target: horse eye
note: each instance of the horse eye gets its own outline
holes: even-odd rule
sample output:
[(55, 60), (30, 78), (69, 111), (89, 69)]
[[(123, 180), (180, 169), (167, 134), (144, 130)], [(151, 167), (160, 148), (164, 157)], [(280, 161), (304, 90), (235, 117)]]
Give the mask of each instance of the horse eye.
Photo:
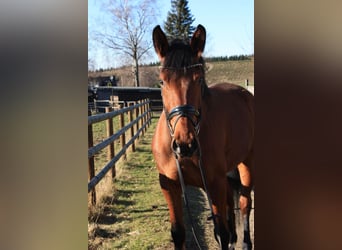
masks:
[(163, 81), (161, 79), (159, 82), (160, 85), (163, 85)]

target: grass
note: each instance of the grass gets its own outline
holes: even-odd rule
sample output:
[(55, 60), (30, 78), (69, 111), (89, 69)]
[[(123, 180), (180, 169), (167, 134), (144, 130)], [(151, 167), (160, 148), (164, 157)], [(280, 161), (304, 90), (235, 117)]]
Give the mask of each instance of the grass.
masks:
[(92, 216), (89, 228), (89, 249), (166, 249), (171, 247), (168, 216), (168, 210), (159, 185), (158, 174), (153, 161), (150, 147), (150, 143), (156, 123), (154, 118), (152, 124), (137, 146), (136, 151), (129, 154), (127, 161), (122, 161), (117, 165), (118, 173), (114, 183), (113, 195), (110, 194), (102, 200), (101, 212)]
[(244, 86), (246, 78), (248, 79), (250, 84), (254, 86), (254, 58), (251, 60), (233, 61), (229, 61), (213, 62), (207, 63), (207, 67), (209, 67), (206, 77), (208, 86), (214, 83), (225, 82), (230, 82)]

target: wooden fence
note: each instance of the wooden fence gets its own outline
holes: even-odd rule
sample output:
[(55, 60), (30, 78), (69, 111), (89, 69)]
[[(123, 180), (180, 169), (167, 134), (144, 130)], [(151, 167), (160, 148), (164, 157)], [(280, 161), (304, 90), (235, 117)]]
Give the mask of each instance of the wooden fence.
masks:
[[(95, 187), (107, 173), (111, 170), (111, 174), (114, 179), (115, 175), (115, 163), (122, 157), (126, 158), (126, 151), (131, 145), (133, 153), (135, 150), (135, 141), (141, 134), (143, 135), (147, 128), (151, 123), (152, 114), (151, 113), (151, 103), (149, 99), (143, 99), (145, 100), (127, 102), (127, 107), (112, 111), (110, 107), (106, 107), (106, 113), (91, 116), (88, 110), (88, 187), (89, 201), (94, 205), (96, 202), (96, 196)], [(93, 124), (103, 121), (106, 121), (106, 131), (107, 138), (100, 143), (93, 145)], [(108, 148), (107, 156), (108, 162), (95, 176), (95, 171), (94, 156), (107, 146)], [(120, 128), (115, 134), (113, 127), (113, 120), (116, 116), (120, 116)], [(120, 138), (121, 140), (121, 149), (116, 154), (114, 148), (114, 142)], [(126, 131), (130, 131), (131, 139), (126, 143)], [(124, 114), (127, 114), (130, 122), (125, 126)]]

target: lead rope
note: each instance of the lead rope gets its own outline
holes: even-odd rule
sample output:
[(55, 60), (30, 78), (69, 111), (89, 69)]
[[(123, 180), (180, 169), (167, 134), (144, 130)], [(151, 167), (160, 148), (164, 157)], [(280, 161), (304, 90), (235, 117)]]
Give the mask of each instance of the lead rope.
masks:
[(185, 186), (183, 177), (182, 173), (177, 156), (176, 157), (176, 162), (179, 178), (181, 186), (183, 199), (189, 216), (188, 215), (190, 222), (192, 231), (196, 244), (200, 250), (202, 249), (199, 243), (192, 219), (192, 217), (190, 213), (190, 210), (188, 201), (187, 196), (185, 190)]
[[(211, 211), (211, 215), (212, 216), (208, 217), (208, 220), (212, 219), (214, 224), (214, 230), (216, 235), (215, 235), (220, 247), (222, 250), (222, 246), (220, 236), (219, 228), (215, 220), (216, 215), (215, 217), (212, 207), (212, 203), (207, 187), (206, 183), (205, 174), (202, 167), (201, 160), (201, 150), (199, 145), (199, 167), (201, 175), (202, 181), (209, 205), (210, 211)], [(200, 250), (202, 249), (199, 243), (195, 228), (194, 229), (194, 224), (192, 220), (192, 215), (191, 217), (190, 211), (189, 204), (185, 189), (185, 185), (184, 180), (180, 166), (177, 155), (175, 154), (176, 163), (180, 182), (181, 186), (183, 199), (188, 213), (192, 231), (196, 244)]]
[(212, 206), (212, 201), (209, 193), (207, 187), (205, 175), (204, 171), (202, 167), (202, 163), (201, 150), (200, 144), (198, 142), (199, 152), (199, 167), (201, 175), (202, 181), (209, 205), (209, 206), (211, 213), (211, 217), (208, 217), (208, 220), (212, 219), (213, 221), (215, 234), (217, 240), (220, 247), (220, 249), (222, 249), (222, 245), (220, 237), (220, 231), (218, 226), (215, 220), (216, 215), (214, 214)]

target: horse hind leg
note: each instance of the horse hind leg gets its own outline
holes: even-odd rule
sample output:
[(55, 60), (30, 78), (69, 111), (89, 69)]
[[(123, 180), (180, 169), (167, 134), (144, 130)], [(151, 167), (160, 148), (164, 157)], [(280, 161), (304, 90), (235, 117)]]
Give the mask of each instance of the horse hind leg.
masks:
[[(251, 205), (250, 207), (251, 202), (251, 198), (249, 196), (247, 203), (248, 204), (246, 208), (245, 207), (245, 212), (242, 212), (243, 223), (244, 227), (243, 241), (243, 245), (242, 249), (245, 250), (251, 250), (252, 248), (252, 244), (250, 236), (250, 217)], [(240, 207), (242, 203), (245, 203), (245, 201), (241, 202), (241, 197), (240, 200)]]
[(229, 248), (230, 250), (234, 250), (237, 240), (235, 213), (234, 208), (237, 203), (238, 197), (238, 193), (240, 185), (241, 185), (240, 180), (239, 174), (237, 169), (233, 170), (227, 174), (228, 187), (227, 194), (227, 198), (228, 212), (227, 221), (230, 234), (229, 241)]
[(228, 187), (227, 189), (227, 184), (225, 179), (220, 177), (213, 182), (215, 184), (208, 190), (211, 190), (212, 197), (212, 207), (214, 215), (214, 219), (215, 223), (214, 232), (215, 238), (221, 246), (220, 250), (228, 250), (230, 235), (229, 228), (227, 222), (227, 193)]
[(227, 222), (229, 230), (229, 248), (230, 250), (234, 250), (235, 249), (235, 245), (237, 241), (236, 225), (235, 220), (234, 204), (233, 197), (229, 197), (228, 206), (228, 211)]
[(239, 164), (238, 167), (241, 182), (240, 197), (239, 202), (243, 220), (244, 228), (243, 250), (251, 250), (252, 248), (252, 244), (250, 236), (250, 221), (249, 223), (250, 218), (251, 206), (252, 202), (251, 197), (251, 191), (253, 187), (253, 178), (252, 171), (251, 166), (252, 168), (252, 163), (251, 161), (247, 161)]

